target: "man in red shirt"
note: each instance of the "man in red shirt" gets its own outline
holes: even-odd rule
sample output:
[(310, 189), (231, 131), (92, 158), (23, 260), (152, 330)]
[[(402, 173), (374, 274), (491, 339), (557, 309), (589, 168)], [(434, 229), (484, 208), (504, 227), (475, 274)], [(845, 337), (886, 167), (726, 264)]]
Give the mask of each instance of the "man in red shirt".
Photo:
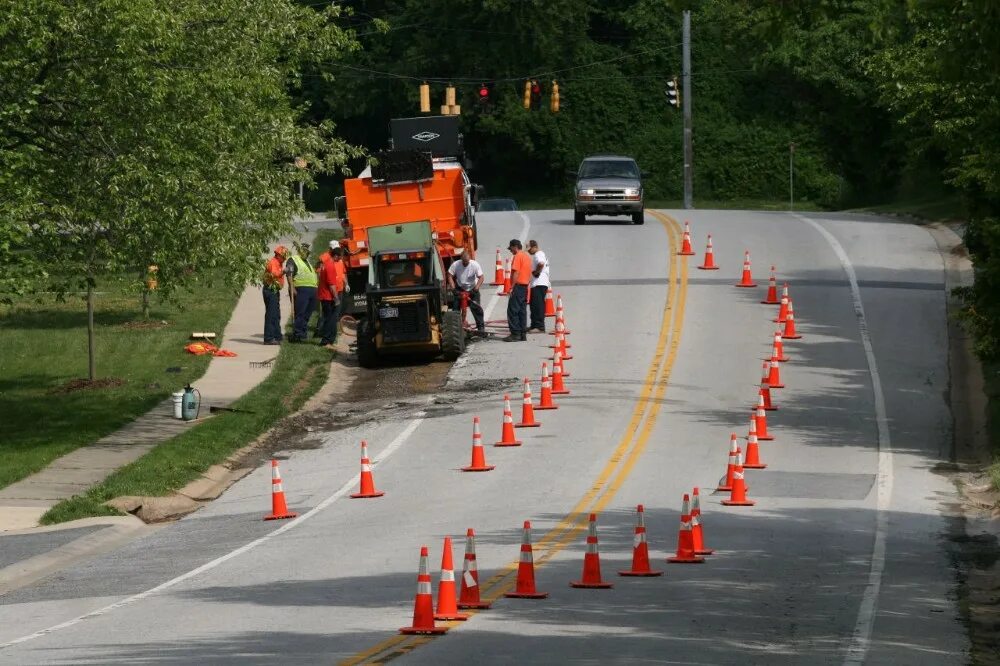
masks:
[(284, 270), (284, 263), (288, 256), (288, 250), (280, 245), (275, 248), (273, 257), (267, 262), (263, 278), (262, 294), (265, 307), (264, 328), (264, 345), (280, 345), (283, 337), (281, 329), (280, 296), (285, 283)]
[(330, 250), (322, 254), (317, 265), (317, 295), (321, 308), (321, 320), (319, 326), (319, 330), (321, 338), (320, 345), (333, 350), (339, 322), (340, 300), (340, 292), (343, 288), (339, 284), (339, 272), (337, 266), (340, 262), (341, 249), (337, 241), (330, 241)]
[(523, 251), (521, 242), (516, 239), (511, 239), (508, 248), (512, 255), (510, 267), (512, 288), (509, 298), (507, 312), (510, 334), (503, 341), (526, 341), (527, 317), (527, 289), (532, 277), (532, 264), (531, 257)]

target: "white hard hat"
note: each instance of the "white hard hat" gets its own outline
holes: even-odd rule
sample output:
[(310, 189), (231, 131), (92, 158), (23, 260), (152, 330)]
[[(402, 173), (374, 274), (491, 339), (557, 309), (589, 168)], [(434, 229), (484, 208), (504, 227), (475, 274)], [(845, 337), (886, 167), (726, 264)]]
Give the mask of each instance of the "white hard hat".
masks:
[(330, 241), (329, 242), (329, 247), (331, 250), (336, 248), (340, 245), (338, 240), (332, 240)]

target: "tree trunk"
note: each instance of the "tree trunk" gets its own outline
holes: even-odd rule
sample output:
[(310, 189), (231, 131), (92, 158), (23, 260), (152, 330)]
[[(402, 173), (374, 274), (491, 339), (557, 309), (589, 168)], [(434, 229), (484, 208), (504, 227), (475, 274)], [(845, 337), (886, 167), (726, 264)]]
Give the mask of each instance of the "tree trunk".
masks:
[(149, 304), (150, 294), (150, 290), (144, 286), (142, 293), (141, 305), (142, 311), (142, 320), (149, 320), (150, 311)]
[(92, 281), (88, 280), (87, 291), (87, 321), (88, 343), (88, 379), (93, 382), (96, 378), (95, 339), (94, 314), (94, 286)]

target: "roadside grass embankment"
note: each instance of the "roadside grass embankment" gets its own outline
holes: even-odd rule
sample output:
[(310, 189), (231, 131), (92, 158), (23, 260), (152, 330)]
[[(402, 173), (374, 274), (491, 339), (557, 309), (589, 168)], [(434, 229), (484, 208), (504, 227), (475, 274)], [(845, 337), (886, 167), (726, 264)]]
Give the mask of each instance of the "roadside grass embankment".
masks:
[(0, 356), (0, 403), (4, 406), (0, 423), (0, 488), (41, 470), (57, 458), (114, 432), (166, 399), (170, 393), (203, 375), (210, 358), (189, 355), (183, 349), (192, 331), (221, 331), (238, 299), (235, 293), (203, 287), (178, 295), (183, 306), (153, 301), (149, 319), (142, 320), (140, 299), (126, 279), (109, 279), (99, 287), (95, 317), (98, 386), (74, 381), (86, 377), (88, 365), (85, 298), (75, 295), (60, 303), (52, 295), (38, 294), (17, 300), (13, 305), (0, 306), (0, 339), (4, 348)]
[[(281, 345), (273, 368), (266, 379), (230, 406), (240, 412), (220, 412), (159, 445), (134, 462), (119, 469), (86, 492), (63, 501), (50, 509), (39, 522), (47, 525), (94, 516), (121, 515), (104, 502), (123, 496), (157, 497), (169, 495), (195, 480), (212, 466), (222, 462), (233, 453), (256, 440), (286, 416), (300, 409), (325, 383), (330, 370), (331, 352), (320, 347), (314, 338), (305, 343)], [(313, 243), (318, 253), (331, 239), (339, 236), (339, 230), (319, 230)]]

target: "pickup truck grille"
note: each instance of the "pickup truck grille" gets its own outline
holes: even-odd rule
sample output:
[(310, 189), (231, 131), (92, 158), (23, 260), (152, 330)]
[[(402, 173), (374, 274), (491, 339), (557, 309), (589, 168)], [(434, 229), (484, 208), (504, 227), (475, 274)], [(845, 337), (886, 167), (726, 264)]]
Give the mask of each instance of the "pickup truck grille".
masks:
[(625, 196), (624, 190), (620, 189), (596, 189), (594, 196), (594, 200), (622, 200)]

